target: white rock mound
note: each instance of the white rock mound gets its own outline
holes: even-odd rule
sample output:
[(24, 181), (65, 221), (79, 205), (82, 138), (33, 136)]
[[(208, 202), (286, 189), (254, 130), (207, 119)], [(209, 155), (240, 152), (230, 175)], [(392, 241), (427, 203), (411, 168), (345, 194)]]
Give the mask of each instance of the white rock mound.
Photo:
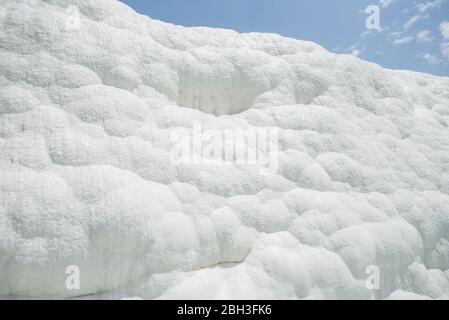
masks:
[[(294, 299), (449, 298), (449, 79), (405, 71), (391, 71), (348, 55), (334, 55), (315, 44), (268, 34), (239, 34), (233, 31), (202, 28), (186, 28), (156, 21), (140, 15), (118, 1), (107, 0), (0, 0), (0, 296), (29, 296), (66, 298), (90, 295), (97, 297)], [(267, 176), (241, 165), (189, 165), (173, 163), (171, 132), (192, 128), (195, 121), (208, 128), (249, 128), (274, 127), (279, 129), (278, 173)], [(66, 268), (72, 265), (80, 267), (80, 289), (68, 290)], [(366, 284), (373, 266), (379, 268), (380, 284), (375, 289)], [(79, 25), (70, 20), (78, 9)]]

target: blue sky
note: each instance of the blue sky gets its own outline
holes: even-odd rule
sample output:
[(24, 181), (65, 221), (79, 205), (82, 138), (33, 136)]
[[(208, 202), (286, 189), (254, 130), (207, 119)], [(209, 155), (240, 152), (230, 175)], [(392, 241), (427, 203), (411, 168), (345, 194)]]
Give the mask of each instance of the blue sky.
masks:
[[(137, 11), (156, 19), (186, 26), (204, 26), (234, 29), (240, 32), (272, 32), (299, 39), (313, 41), (334, 52), (354, 54), (365, 60), (371, 61), (391, 69), (407, 69), (439, 75), (449, 76), (449, 0), (420, 0), (416, 1), (404, 0), (145, 0), (121, 0)], [(371, 19), (373, 11), (366, 13), (364, 9), (373, 4), (379, 8), (379, 29), (367, 29), (366, 20), (377, 21)]]

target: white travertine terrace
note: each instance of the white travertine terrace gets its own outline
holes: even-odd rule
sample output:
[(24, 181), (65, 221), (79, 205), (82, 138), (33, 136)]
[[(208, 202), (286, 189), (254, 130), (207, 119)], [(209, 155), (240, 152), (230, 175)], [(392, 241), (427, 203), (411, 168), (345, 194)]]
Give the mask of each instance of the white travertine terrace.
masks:
[[(271, 34), (241, 34), (228, 30), (174, 26), (139, 15), (122, 3), (110, 0), (0, 0), (0, 296), (71, 297), (89, 295), (108, 297), (139, 298), (354, 299), (449, 298), (449, 79), (406, 71), (387, 70), (349, 55), (336, 55), (311, 42), (298, 41)], [(237, 165), (219, 166), (178, 165), (170, 161), (171, 131), (191, 127), (195, 120), (210, 128), (239, 128), (279, 127), (279, 171), (270, 177)], [(67, 291), (65, 267), (77, 264), (81, 273), (81, 290)], [(377, 265), (381, 273), (380, 290), (372, 291), (365, 285), (367, 267)], [(80, 12), (80, 28), (67, 28), (66, 7), (76, 5)]]

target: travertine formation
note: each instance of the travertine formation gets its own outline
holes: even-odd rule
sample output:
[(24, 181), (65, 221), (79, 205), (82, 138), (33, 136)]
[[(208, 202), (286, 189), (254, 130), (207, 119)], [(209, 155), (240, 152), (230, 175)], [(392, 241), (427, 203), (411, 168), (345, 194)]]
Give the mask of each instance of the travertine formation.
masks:
[[(76, 297), (81, 296), (160, 298), (273, 298), (292, 299), (449, 298), (449, 79), (405, 71), (391, 71), (349, 55), (336, 55), (312, 43), (289, 39), (273, 34), (239, 34), (234, 31), (174, 26), (141, 16), (120, 2), (109, 0), (0, 0), (0, 296)], [(191, 128), (196, 121), (206, 128), (244, 128), (275, 127), (279, 129), (278, 172), (273, 175), (263, 175), (242, 165), (179, 165), (171, 160), (172, 131)], [(80, 290), (67, 290), (65, 272), (68, 265), (79, 266), (81, 283)], [(366, 285), (373, 266), (378, 268), (381, 277), (378, 291)]]

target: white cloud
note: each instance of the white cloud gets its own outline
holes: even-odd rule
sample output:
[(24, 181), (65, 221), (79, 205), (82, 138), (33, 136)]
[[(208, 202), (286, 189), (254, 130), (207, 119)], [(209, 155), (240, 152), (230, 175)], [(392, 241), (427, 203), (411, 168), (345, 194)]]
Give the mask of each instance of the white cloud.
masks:
[(424, 53), (426, 54), (422, 54), (420, 57), (426, 61), (428, 63), (432, 65), (434, 65), (438, 64), (442, 62), (442, 60), (435, 55), (430, 53)]
[(362, 53), (363, 50), (364, 49), (359, 47), (359, 43), (354, 43), (354, 44), (345, 49), (344, 51), (355, 56), (360, 56), (361, 52)]
[(362, 32), (360, 35), (360, 39), (363, 39), (372, 33), (372, 31), (370, 30), (369, 30)]
[(400, 32), (396, 31), (397, 32), (393, 32), (388, 35), (391, 37), (399, 37), (404, 33)]
[(419, 32), (418, 32), (416, 37), (418, 42), (422, 43), (425, 42), (430, 42), (432, 41), (431, 36), (431, 32), (428, 30), (423, 30)]
[(441, 51), (442, 55), (445, 60), (449, 61), (449, 21), (446, 21), (446, 20), (442, 22), (441, 23), (439, 28), (444, 41), (441, 45)]
[(444, 20), (440, 25), (440, 28), (441, 34), (445, 40), (449, 40), (449, 21)]
[(430, 16), (426, 15), (424, 16), (422, 15), (415, 15), (409, 19), (403, 26), (404, 30), (408, 30), (409, 29), (420, 20), (426, 19)]
[(411, 36), (404, 35), (404, 32), (400, 32), (396, 31), (389, 34), (388, 35), (388, 39), (391, 43), (392, 42), (397, 45), (406, 44), (412, 41), (414, 38), (415, 37)]
[(417, 8), (420, 13), (424, 13), (428, 11), (430, 9), (436, 8), (440, 8), (447, 0), (433, 0), (435, 1), (430, 1), (421, 3), (417, 5)]
[(346, 49), (345, 51), (350, 53), (351, 54), (355, 56), (359, 56), (361, 52), (361, 51), (358, 47), (358, 45), (360, 44), (356, 43), (347, 48)]
[(445, 60), (449, 61), (449, 42), (445, 42), (447, 43), (442, 43), (441, 47), (443, 58), (444, 56)]
[(380, 2), (379, 2), (381, 7), (385, 8), (389, 6), (395, 2), (397, 1), (395, 0), (380, 0)]
[(398, 45), (410, 43), (413, 39), (413, 36), (407, 36), (394, 40), (394, 44)]
[[(409, 19), (403, 26), (404, 31), (409, 29), (419, 21), (422, 20), (429, 18), (429, 14), (426, 14), (430, 9), (439, 8), (448, 0), (434, 0), (432, 1), (422, 2), (416, 5), (416, 9), (418, 10), (418, 13), (410, 18)], [(407, 10), (405, 11), (409, 12), (412, 10)]]
[(357, 57), (361, 54), (361, 50), (357, 49), (353, 49), (351, 54)]
[(411, 10), (410, 8), (406, 8), (402, 10), (402, 13), (404, 14), (408, 14), (412, 11)]

